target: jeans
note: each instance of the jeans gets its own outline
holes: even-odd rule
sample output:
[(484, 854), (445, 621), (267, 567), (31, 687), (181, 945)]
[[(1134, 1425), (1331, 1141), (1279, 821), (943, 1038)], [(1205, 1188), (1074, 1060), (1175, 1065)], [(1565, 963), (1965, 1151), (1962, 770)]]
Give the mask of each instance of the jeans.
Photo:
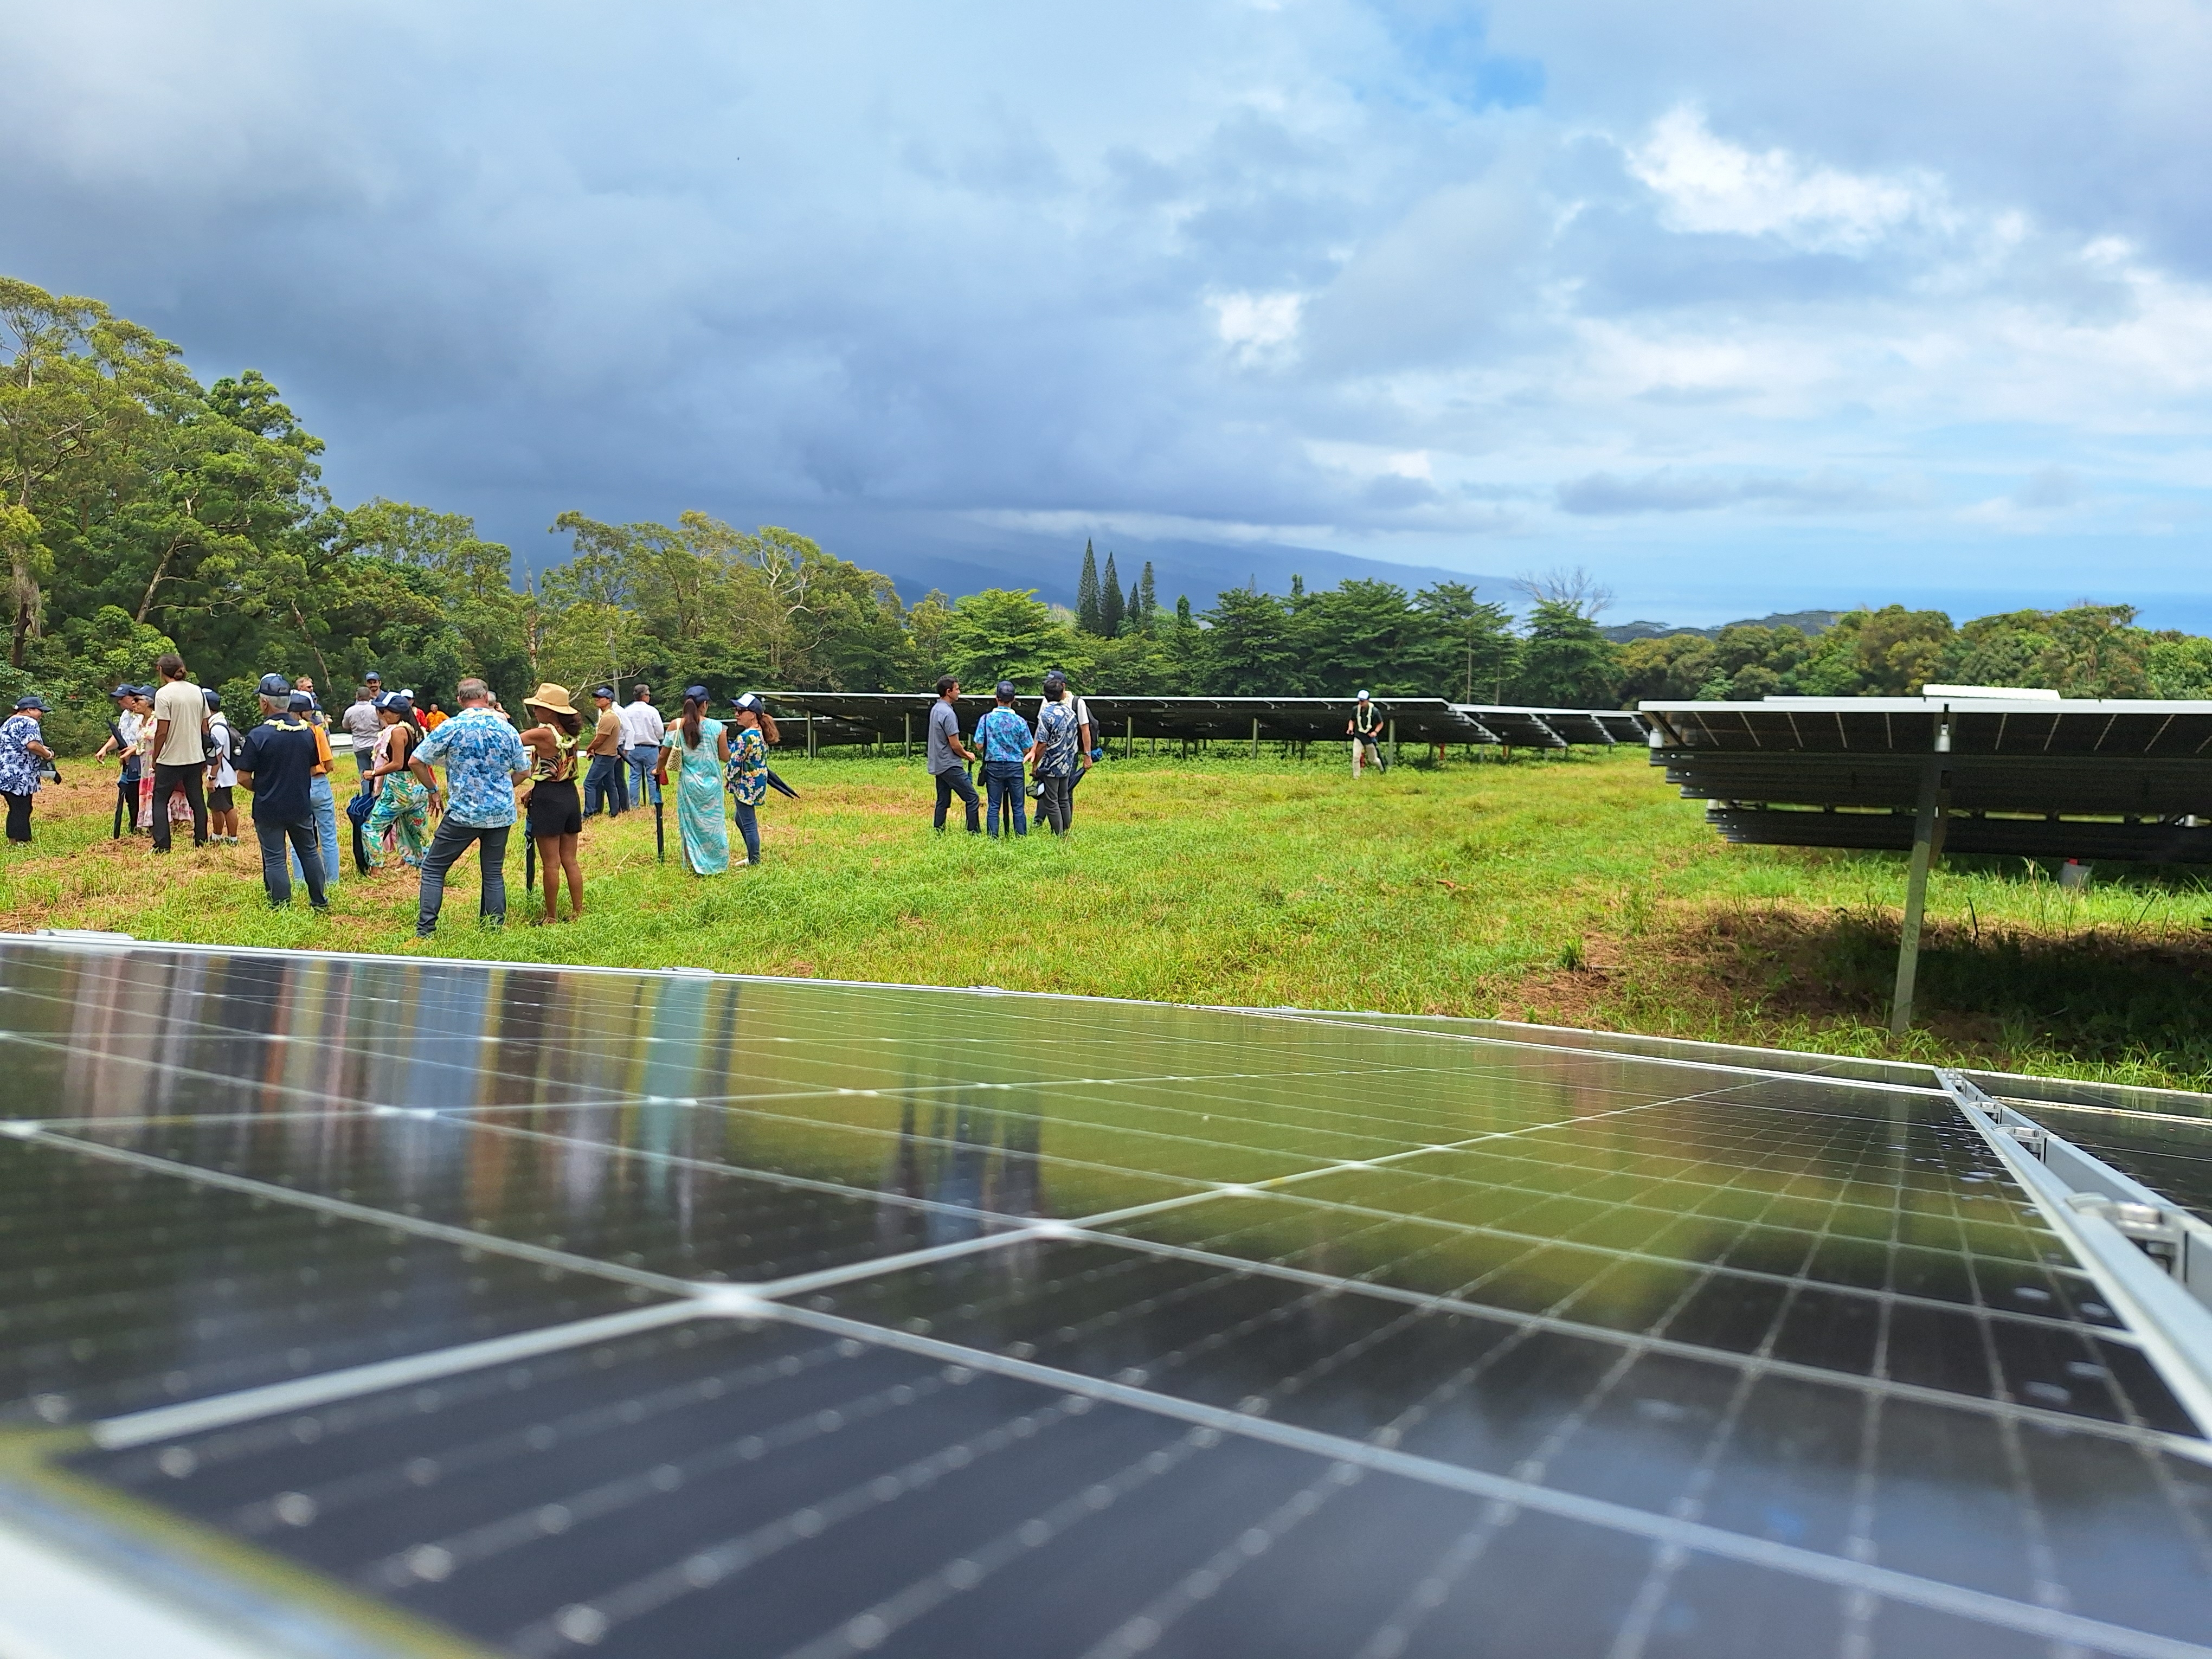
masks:
[(972, 782), (963, 768), (952, 768), (934, 775), (936, 797), (933, 825), (939, 832), (945, 829), (951, 799), (957, 794), (965, 804), (967, 831), (971, 834), (980, 833), (979, 801)]
[(313, 821), (283, 823), (255, 817), (254, 830), (260, 848), (264, 888), (270, 905), (282, 908), (290, 903), (292, 886), (286, 863), (286, 844), (289, 842), (295, 868), (303, 856), (306, 861), (306, 884), (311, 906), (318, 910), (327, 907), (326, 888), (317, 866), (321, 863)]
[(31, 815), (34, 797), (31, 793), (5, 794), (6, 805), (6, 836), (11, 842), (27, 844), (31, 840)]
[(662, 751), (656, 744), (634, 744), (628, 752), (629, 780), (628, 803), (630, 807), (661, 804), (662, 797), (655, 775)]
[(376, 763), (372, 746), (365, 746), (361, 739), (356, 738), (353, 756), (358, 775), (358, 793), (371, 793), (368, 780), (368, 775)]
[(744, 802), (734, 802), (735, 819), (747, 852), (746, 863), (757, 866), (760, 861), (760, 841), (756, 806)]
[[(337, 885), (341, 866), (334, 793), (329, 775), (311, 778), (310, 799), (312, 819), (319, 843), (324, 884), (326, 887)], [(292, 859), (290, 874), (294, 880), (302, 879), (302, 870), (298, 854)]]
[(611, 817), (628, 810), (630, 796), (624, 779), (624, 762), (619, 755), (592, 756), (584, 782), (581, 809), (585, 817), (597, 815), (604, 800)]
[(988, 799), (986, 817), (990, 836), (1000, 836), (1002, 816), (1010, 818), (1012, 835), (1025, 836), (1029, 830), (1023, 768), (1019, 763), (987, 763), (984, 769)]
[(441, 822), (422, 866), (417, 925), (417, 937), (429, 938), (435, 931), (442, 901), (446, 872), (472, 841), (477, 842), (481, 879), (480, 920), (503, 926), (507, 908), (503, 864), (512, 825), (479, 826), (459, 823), (449, 815)]
[(135, 826), (136, 805), (138, 790), (138, 779), (135, 775), (126, 774), (120, 778), (118, 784), (118, 798), (114, 813), (112, 839), (118, 839), (129, 830)]
[(1039, 817), (1055, 835), (1066, 835), (1071, 821), (1073, 778), (1064, 775), (1041, 775), (1038, 780), (1042, 791), (1039, 803)]
[(181, 787), (192, 814), (195, 847), (204, 847), (208, 842), (208, 813), (203, 793), (204, 764), (155, 763), (152, 830), (155, 850), (165, 853), (172, 848), (172, 826), (167, 806), (175, 791)]

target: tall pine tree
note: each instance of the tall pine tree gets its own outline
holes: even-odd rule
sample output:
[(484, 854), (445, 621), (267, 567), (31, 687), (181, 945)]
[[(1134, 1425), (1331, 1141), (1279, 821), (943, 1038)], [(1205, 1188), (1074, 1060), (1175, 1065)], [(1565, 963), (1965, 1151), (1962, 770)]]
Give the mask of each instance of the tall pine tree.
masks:
[(1087, 538), (1079, 582), (1076, 613), (1076, 626), (1079, 631), (1094, 634), (1101, 631), (1101, 614), (1098, 573), (1091, 542)]
[(1124, 596), (1118, 585), (1118, 577), (1114, 554), (1110, 550), (1106, 560), (1097, 597), (1098, 613), (1097, 632), (1107, 637), (1116, 636), (1121, 631), (1126, 609)]
[(1152, 564), (1149, 559), (1145, 562), (1136, 589), (1136, 600), (1133, 607), (1140, 627), (1149, 629), (1154, 622), (1158, 608), (1157, 592)]

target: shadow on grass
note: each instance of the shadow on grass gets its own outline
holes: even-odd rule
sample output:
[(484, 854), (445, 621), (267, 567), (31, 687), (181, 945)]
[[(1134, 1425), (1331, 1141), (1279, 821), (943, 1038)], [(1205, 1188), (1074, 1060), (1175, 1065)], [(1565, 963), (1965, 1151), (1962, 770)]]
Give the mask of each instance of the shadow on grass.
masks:
[[(2011, 1069), (2034, 1070), (2038, 1056), (2063, 1059), (2077, 1066), (2160, 1073), (2189, 1087), (2212, 1088), (2212, 933), (2143, 936), (2104, 928), (2058, 936), (1933, 921), (1923, 933), (1915, 1024), (1943, 1047), (1980, 1055)], [(1901, 927), (1897, 915), (1877, 909), (1837, 910), (1816, 916), (1777, 909), (1731, 908), (1711, 915), (1676, 933), (1674, 947), (1765, 1020), (1881, 1025), (1887, 1021)]]

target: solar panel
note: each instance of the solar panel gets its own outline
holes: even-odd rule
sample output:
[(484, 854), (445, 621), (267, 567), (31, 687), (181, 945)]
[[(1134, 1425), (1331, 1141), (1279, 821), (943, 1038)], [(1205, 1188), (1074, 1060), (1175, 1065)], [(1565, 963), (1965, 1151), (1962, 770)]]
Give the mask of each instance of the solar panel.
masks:
[(0, 945), (0, 1028), (18, 1080), (0, 1149), (0, 1369), (15, 1473), (0, 1478), (0, 1530), (27, 1528), (157, 1600), (221, 1593), (224, 1627), (246, 1650), (560, 1655), (1140, 1655), (2203, 1653), (2212, 1635), (2212, 1463), (2202, 1376), (1929, 1073), (1858, 1078), (1373, 1022), (1050, 998), (649, 974), (11, 942)]
[[(1352, 697), (1261, 697), (1154, 696), (1108, 694), (1085, 698), (1103, 738), (1139, 737), (1180, 739), (1334, 741), (1345, 739)], [(1376, 697), (1374, 705), (1401, 742), (1500, 745), (1550, 748), (1644, 740), (1644, 725), (1635, 713), (1455, 704), (1436, 698)], [(817, 742), (911, 742), (921, 737), (933, 697), (925, 694), (817, 692), (779, 692), (769, 697), (780, 719), (811, 717)], [(956, 700), (965, 731), (996, 702), (988, 695), (964, 695)], [(1035, 719), (1039, 699), (1023, 696), (1014, 704), (1026, 719)]]

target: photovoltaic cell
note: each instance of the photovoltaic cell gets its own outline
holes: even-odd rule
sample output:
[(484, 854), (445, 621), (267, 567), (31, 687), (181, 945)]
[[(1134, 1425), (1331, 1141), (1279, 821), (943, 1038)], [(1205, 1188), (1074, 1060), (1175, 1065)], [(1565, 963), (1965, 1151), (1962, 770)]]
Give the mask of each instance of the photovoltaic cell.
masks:
[(1426, 1030), (1109, 1003), (718, 978), (0, 944), (15, 1138), (0, 1139), (0, 1419), (138, 1516), (129, 1547), (191, 1553), (215, 1537), (310, 1573), (377, 1643), (460, 1639), (507, 1654), (760, 1654), (1348, 1655), (2186, 1654), (2212, 1642), (2212, 1467), (2201, 1431), (2106, 1289), (1940, 1091)]

